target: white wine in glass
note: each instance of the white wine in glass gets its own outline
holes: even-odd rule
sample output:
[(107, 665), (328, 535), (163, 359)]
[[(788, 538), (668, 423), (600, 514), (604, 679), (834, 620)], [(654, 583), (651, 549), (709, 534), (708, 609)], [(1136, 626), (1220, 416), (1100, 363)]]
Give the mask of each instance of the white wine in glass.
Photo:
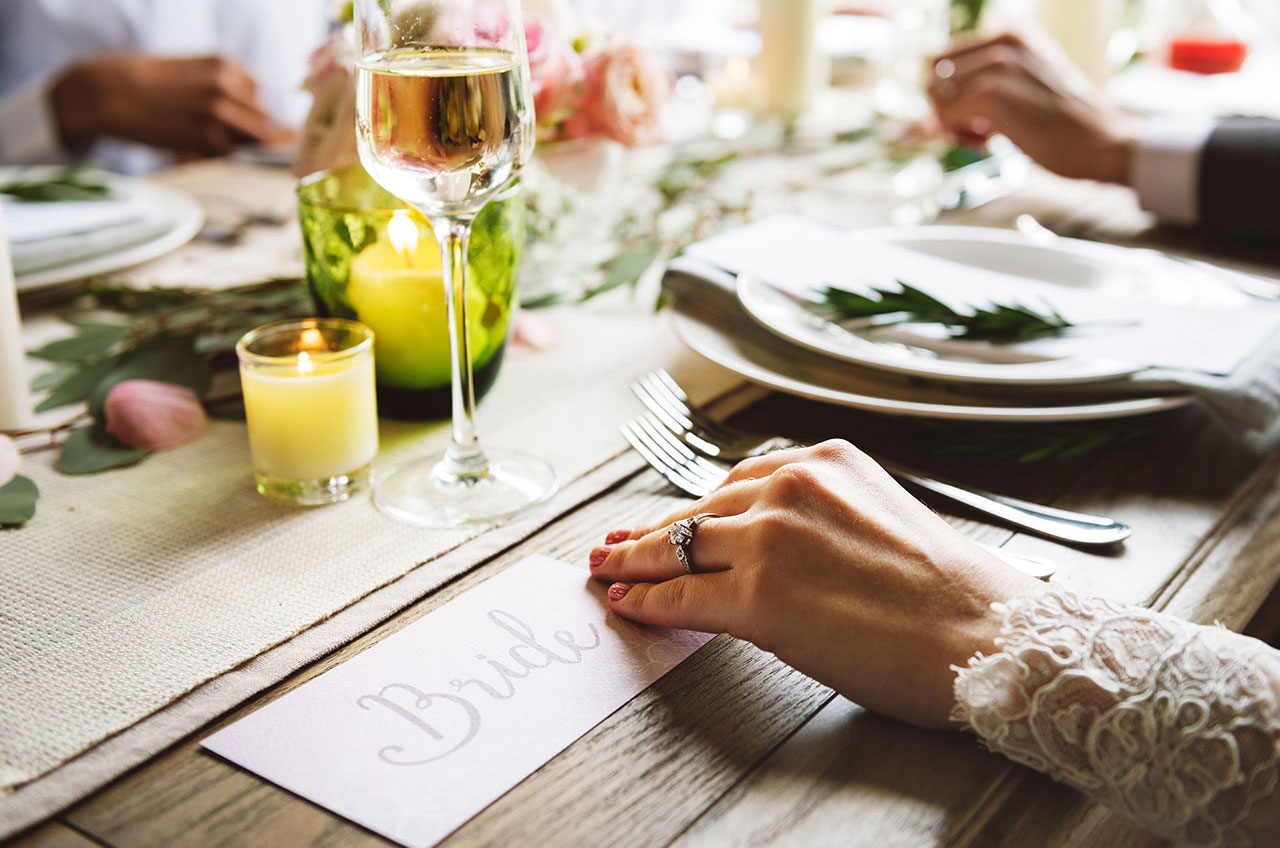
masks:
[(357, 66), (357, 129), (361, 162), (377, 183), (428, 217), (441, 248), (452, 367), (452, 443), (442, 456), (412, 460), (379, 474), (373, 494), (378, 507), (396, 519), (421, 526), (446, 527), (505, 518), (546, 499), (555, 490), (555, 472), (541, 459), (514, 452), (481, 450), (474, 423), (475, 403), (465, 298), (469, 231), (477, 212), (516, 177), (532, 150), (534, 135), (528, 64), (519, 0), (356, 0)]

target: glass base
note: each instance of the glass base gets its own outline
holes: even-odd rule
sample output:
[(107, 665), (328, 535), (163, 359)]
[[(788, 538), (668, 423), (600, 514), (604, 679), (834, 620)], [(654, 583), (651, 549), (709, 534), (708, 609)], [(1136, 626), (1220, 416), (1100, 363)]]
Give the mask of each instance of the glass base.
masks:
[(416, 526), (439, 529), (496, 521), (513, 516), (548, 499), (557, 488), (556, 474), (548, 463), (535, 457), (516, 452), (498, 450), (486, 453), (489, 463), (488, 473), (480, 478), (451, 480), (437, 473), (437, 466), (443, 458), (439, 455), (412, 460), (393, 467), (379, 476), (374, 488), (374, 501), (378, 508), (393, 519)]
[(291, 506), (319, 506), (343, 501), (367, 487), (371, 477), (372, 463), (349, 473), (326, 478), (300, 481), (275, 477), (262, 473), (255, 472), (256, 490), (269, 501)]

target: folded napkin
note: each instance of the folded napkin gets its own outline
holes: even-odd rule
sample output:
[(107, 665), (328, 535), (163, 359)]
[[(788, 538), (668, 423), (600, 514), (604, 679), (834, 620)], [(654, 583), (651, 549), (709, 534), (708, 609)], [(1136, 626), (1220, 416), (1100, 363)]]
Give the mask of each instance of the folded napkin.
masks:
[(131, 247), (150, 240), (166, 232), (173, 223), (168, 216), (147, 207), (136, 199), (124, 198), (117, 200), (38, 202), (4, 200), (6, 235), (10, 242), (14, 270), (17, 275), (43, 270)]
[[(748, 273), (798, 297), (813, 297), (814, 290), (829, 284), (857, 291), (871, 287), (895, 289), (899, 280), (925, 291), (959, 311), (982, 303), (1020, 304), (1043, 311), (1050, 307), (1078, 326), (1063, 335), (998, 346), (1003, 351), (1053, 358), (1079, 357), (1131, 363), (1136, 367), (1157, 367), (1229, 375), (1264, 342), (1280, 330), (1280, 305), (1253, 298), (1191, 265), (1175, 263), (1152, 251), (1131, 250), (1125, 263), (1114, 263), (1116, 247), (1097, 245), (1098, 255), (1082, 254), (1066, 239), (1061, 247), (1014, 243), (993, 245), (955, 235), (964, 229), (940, 228), (934, 240), (890, 240), (793, 216), (778, 216), (718, 235), (688, 248), (689, 255), (737, 274)], [(951, 341), (952, 348), (969, 347), (980, 360), (987, 343)], [(923, 329), (919, 338), (926, 347), (938, 341)], [(1151, 298), (1151, 279), (1158, 280), (1161, 298)], [(912, 328), (899, 326), (892, 334), (900, 338)], [(927, 236), (929, 227), (913, 231)]]
[[(1230, 428), (1256, 447), (1266, 449), (1280, 443), (1280, 303), (1245, 296), (1228, 283), (1231, 272), (1222, 271), (1221, 290), (1205, 289), (1204, 271), (1172, 262), (1148, 251), (1134, 251), (1138, 262), (1084, 288), (1069, 289), (1069, 280), (1096, 273), (1100, 263), (1084, 265), (1067, 250), (1057, 254), (1052, 268), (1029, 265), (1014, 276), (1005, 262), (999, 270), (983, 268), (980, 242), (966, 254), (964, 246), (948, 245), (947, 255), (965, 256), (961, 263), (813, 221), (783, 215), (724, 233), (690, 247), (685, 258), (676, 261), (664, 282), (676, 300), (704, 301), (707, 288), (728, 289), (738, 274), (749, 273), (797, 296), (812, 296), (814, 289), (828, 283), (856, 290), (871, 285), (890, 288), (900, 278), (959, 308), (987, 300), (1032, 305), (1043, 299), (1075, 323), (1096, 326), (1078, 334), (1000, 347), (1050, 356), (1102, 357), (1132, 362), (1142, 370), (1127, 378), (1058, 389), (961, 386), (973, 395), (1022, 393), (1029, 405), (1072, 398), (1098, 400), (1112, 397), (1188, 392), (1203, 400)], [(1152, 304), (1134, 296), (1143, 290), (1132, 286), (1133, 271), (1169, 275), (1173, 303)], [(733, 332), (762, 333), (737, 304)], [(732, 309), (721, 296), (715, 300), (720, 314)], [(1201, 275), (1194, 281), (1171, 279), (1179, 273)], [(1045, 253), (1027, 252), (1028, 263)]]

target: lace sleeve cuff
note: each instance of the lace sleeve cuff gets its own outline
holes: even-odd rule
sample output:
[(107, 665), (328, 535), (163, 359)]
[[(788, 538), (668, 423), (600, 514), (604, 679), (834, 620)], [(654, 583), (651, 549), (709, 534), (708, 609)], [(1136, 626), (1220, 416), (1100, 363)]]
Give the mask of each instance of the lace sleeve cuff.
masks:
[(1191, 845), (1280, 845), (1280, 815), (1277, 779), (1280, 757), (1280, 654), (1259, 641), (1220, 628), (1197, 625), (1160, 613), (1057, 590), (994, 607), (1005, 618), (996, 654), (971, 658), (967, 668), (956, 668), (954, 719), (976, 734), (989, 748), (1073, 786), (1163, 836)]

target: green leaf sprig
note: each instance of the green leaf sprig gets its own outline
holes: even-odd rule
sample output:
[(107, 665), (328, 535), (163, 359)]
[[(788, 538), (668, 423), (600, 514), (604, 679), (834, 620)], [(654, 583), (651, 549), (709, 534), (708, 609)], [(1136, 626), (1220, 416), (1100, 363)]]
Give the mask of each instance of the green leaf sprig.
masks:
[[(725, 226), (746, 211), (740, 206), (718, 201), (711, 196), (715, 181), (725, 168), (740, 159), (742, 153), (736, 149), (700, 150), (696, 144), (686, 148), (679, 148), (657, 177), (655, 184), (657, 203), (652, 209), (633, 210), (619, 221), (613, 234), (616, 253), (593, 267), (590, 271), (596, 282), (580, 291), (555, 292), (521, 301), (524, 309), (537, 309), (566, 304), (581, 304), (623, 287), (635, 288), (646, 271), (661, 259), (679, 255), (689, 244), (708, 236), (708, 226)], [(662, 236), (661, 217), (679, 206), (694, 210), (695, 223), (674, 235)], [(540, 219), (555, 216), (557, 210), (539, 210), (532, 196), (530, 241), (551, 236), (550, 229), (537, 226)], [(572, 202), (557, 211), (562, 215), (572, 211)], [(654, 311), (661, 309), (664, 303), (660, 295)]]
[[(61, 448), (58, 469), (66, 474), (85, 474), (134, 464), (147, 457), (147, 452), (127, 448), (105, 432), (102, 411), (106, 394), (116, 383), (130, 379), (149, 379), (188, 387), (202, 397), (208, 392), (215, 369), (236, 365), (231, 349), (246, 330), (271, 321), (313, 314), (313, 308), (304, 282), (295, 278), (219, 291), (176, 289), (137, 290), (125, 287), (99, 286), (91, 289), (87, 302), (78, 305), (121, 316), (90, 320), (74, 314), (63, 319), (76, 329), (73, 335), (29, 352), (31, 356), (55, 363), (53, 368), (33, 381), (33, 390), (46, 393), (36, 409), (41, 412), (75, 403), (88, 402), (88, 411), (49, 431), (50, 438), (66, 432), (66, 438), (50, 445)], [(235, 413), (227, 399), (205, 400), (212, 414)]]
[(951, 0), (950, 4), (951, 20), (951, 30), (953, 35), (969, 32), (976, 30), (981, 19), (986, 0)]
[(38, 178), (22, 179), (0, 184), (0, 193), (23, 201), (40, 202), (99, 200), (109, 199), (111, 194), (109, 186), (90, 175), (90, 165), (84, 164), (56, 171), (50, 175)]
[(935, 323), (946, 327), (951, 337), (966, 340), (1010, 343), (1059, 334), (1073, 325), (1055, 310), (1041, 313), (1022, 305), (996, 305), (972, 307), (970, 312), (959, 312), (925, 292), (898, 279), (899, 291), (872, 288), (874, 297), (828, 285), (821, 292), (821, 302), (812, 305), (812, 310), (837, 321), (882, 317), (889, 319), (876, 322), (877, 328), (905, 323)]
[(34, 516), (39, 493), (38, 487), (28, 477), (15, 476), (7, 483), (0, 487), (0, 527), (15, 527), (23, 525)]

